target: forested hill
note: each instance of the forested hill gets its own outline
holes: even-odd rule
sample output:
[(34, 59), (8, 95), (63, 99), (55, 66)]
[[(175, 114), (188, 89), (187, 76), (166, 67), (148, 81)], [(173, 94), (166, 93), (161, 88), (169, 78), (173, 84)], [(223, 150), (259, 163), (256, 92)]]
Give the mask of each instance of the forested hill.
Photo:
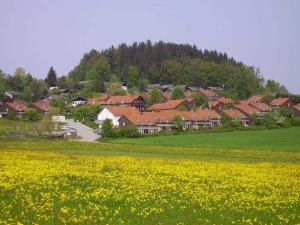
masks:
[(116, 80), (127, 81), (133, 87), (139, 88), (147, 83), (163, 83), (188, 84), (194, 86), (199, 86), (203, 87), (214, 86), (224, 87), (226, 92), (234, 97), (245, 98), (252, 94), (256, 94), (262, 91), (264, 83), (263, 77), (259, 74), (259, 70), (239, 62), (223, 53), (215, 51), (203, 50), (198, 49), (195, 45), (167, 43), (161, 42), (155, 43), (147, 42), (134, 43), (131, 45), (122, 44), (117, 47), (112, 47), (106, 50), (100, 51), (92, 50), (88, 53), (84, 55), (80, 62), (68, 75), (76, 81), (89, 80), (94, 80), (100, 82)]

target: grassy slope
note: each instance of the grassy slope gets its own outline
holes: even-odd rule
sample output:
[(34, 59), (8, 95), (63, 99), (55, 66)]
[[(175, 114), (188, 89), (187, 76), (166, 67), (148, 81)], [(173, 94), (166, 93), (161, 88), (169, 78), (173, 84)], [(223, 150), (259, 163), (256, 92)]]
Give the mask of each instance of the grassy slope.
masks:
[(168, 136), (150, 137), (135, 139), (117, 139), (112, 142), (117, 143), (121, 143), (143, 145), (169, 146), (188, 147), (214, 148), (221, 149), (240, 149), (263, 150), (295, 151), (300, 150), (300, 127), (295, 127), (287, 129), (261, 130), (255, 131), (239, 131), (224, 133), (212, 133), (190, 134), (184, 134), (173, 136)]

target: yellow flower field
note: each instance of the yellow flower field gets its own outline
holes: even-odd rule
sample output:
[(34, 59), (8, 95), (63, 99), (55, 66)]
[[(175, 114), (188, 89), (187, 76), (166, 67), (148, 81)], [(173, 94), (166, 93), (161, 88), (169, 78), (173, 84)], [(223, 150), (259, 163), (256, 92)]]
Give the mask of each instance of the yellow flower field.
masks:
[(165, 158), (145, 158), (122, 156), (104, 156), (32, 151), (24, 150), (2, 150), (0, 156), (0, 224), (296, 224), (300, 222), (300, 167), (299, 163), (277, 162), (262, 162), (250, 163), (234, 161), (194, 160), (188, 160)]

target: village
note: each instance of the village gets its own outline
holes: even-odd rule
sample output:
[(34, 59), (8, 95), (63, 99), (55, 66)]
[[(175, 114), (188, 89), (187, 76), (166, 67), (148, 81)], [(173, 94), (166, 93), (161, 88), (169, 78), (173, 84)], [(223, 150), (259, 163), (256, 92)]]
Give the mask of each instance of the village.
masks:
[[(94, 123), (99, 126), (98, 132), (101, 132), (101, 128), (104, 121), (110, 119), (114, 128), (125, 128), (135, 126), (139, 134), (151, 134), (162, 131), (167, 132), (176, 129), (176, 124), (174, 124), (174, 118), (180, 118), (182, 125), (182, 130), (196, 130), (203, 128), (222, 126), (222, 117), (225, 117), (240, 126), (247, 126), (256, 124), (259, 121), (267, 114), (271, 115), (277, 108), (286, 108), (292, 111), (292, 116), (296, 117), (300, 116), (300, 104), (294, 104), (290, 98), (286, 97), (272, 97), (271, 101), (267, 104), (264, 100), (264, 95), (256, 95), (244, 100), (235, 101), (229, 98), (221, 97), (222, 93), (222, 88), (212, 87), (208, 89), (192, 87), (185, 85), (176, 86), (171, 84), (167, 85), (153, 84), (155, 85), (149, 85), (143, 94), (132, 94), (113, 96), (105, 94), (98, 97), (88, 98), (78, 96), (67, 101), (63, 96), (71, 90), (61, 90), (60, 98), (64, 100), (64, 104), (73, 108), (85, 106), (90, 107), (95, 105), (99, 106), (99, 111), (94, 119)], [(40, 101), (29, 104), (17, 100), (20, 93), (13, 91), (7, 91), (4, 98), (0, 104), (0, 117), (6, 117), (13, 114), (15, 118), (20, 119), (26, 115), (26, 109), (31, 108), (36, 110), (42, 115), (46, 115), (50, 112), (52, 107), (50, 103), (52, 99), (58, 98), (57, 95), (50, 95), (46, 98)], [(52, 122), (64, 124), (67, 118), (72, 118), (72, 113), (68, 112), (61, 112), (52, 116)], [(160, 95), (159, 102), (149, 105), (150, 92), (154, 90), (158, 91)], [(183, 94), (179, 99), (172, 99), (172, 92), (179, 89)], [(204, 100), (201, 105), (197, 104), (197, 99), (194, 98), (195, 93), (200, 94)], [(73, 134), (77, 132), (74, 129), (66, 125), (59, 127)], [(122, 86), (126, 91), (126, 85)]]

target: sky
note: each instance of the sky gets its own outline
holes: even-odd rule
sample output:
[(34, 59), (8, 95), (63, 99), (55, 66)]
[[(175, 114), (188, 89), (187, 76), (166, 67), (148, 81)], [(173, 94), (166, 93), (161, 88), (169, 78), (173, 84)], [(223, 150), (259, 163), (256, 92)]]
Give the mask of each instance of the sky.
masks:
[(285, 85), (291, 93), (300, 94), (300, 0), (180, 0), (122, 0), (0, 0), (0, 69), (7, 73), (13, 73), (16, 67), (22, 67), (36, 77), (44, 78), (52, 65), (59, 75), (65, 75), (77, 65), (84, 54), (92, 49), (103, 50), (112, 45), (116, 46), (124, 42), (129, 44), (149, 40), (153, 42), (159, 41), (195, 44), (198, 48), (225, 52), (230, 56), (248, 65), (260, 68), (261, 74), (267, 79), (273, 79)]

